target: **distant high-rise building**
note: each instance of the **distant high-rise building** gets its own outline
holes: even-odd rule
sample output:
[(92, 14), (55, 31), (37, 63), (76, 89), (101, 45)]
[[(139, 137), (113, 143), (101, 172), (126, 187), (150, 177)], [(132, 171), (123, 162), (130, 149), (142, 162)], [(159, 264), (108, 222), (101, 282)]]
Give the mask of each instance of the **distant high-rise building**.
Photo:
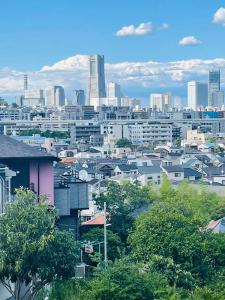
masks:
[(197, 110), (206, 107), (208, 103), (208, 84), (195, 81), (189, 81), (188, 84), (188, 107), (193, 110)]
[(75, 90), (73, 91), (73, 95), (72, 104), (75, 105), (84, 106), (85, 104), (85, 95), (84, 90)]
[(107, 93), (108, 105), (111, 106), (121, 106), (121, 92), (120, 85), (116, 83), (110, 82), (108, 83), (107, 84)]
[(24, 90), (27, 90), (28, 88), (28, 75), (26, 74), (24, 74)]
[(223, 92), (220, 91), (220, 70), (211, 70), (213, 71), (209, 71), (209, 76), (208, 95), (208, 105), (211, 106), (219, 106), (224, 104), (224, 97)]
[(176, 110), (181, 110), (182, 108), (182, 101), (181, 97), (177, 96), (174, 96), (173, 99), (173, 108), (178, 109)]
[(17, 95), (15, 98), (15, 102), (19, 107), (23, 106), (24, 96), (25, 95)]
[(45, 105), (48, 106), (56, 107), (65, 105), (65, 97), (64, 88), (61, 86), (50, 86), (45, 89)]
[(26, 89), (25, 91), (24, 89), (24, 94), (23, 105), (26, 106), (32, 107), (35, 106), (43, 106), (44, 104), (44, 94), (42, 89)]
[(171, 103), (171, 95), (169, 94), (162, 94), (159, 93), (155, 94), (151, 94), (150, 97), (150, 108), (152, 108), (154, 110), (163, 111), (161, 112), (167, 111), (169, 110)]
[[(106, 96), (105, 81), (104, 60), (104, 56), (98, 55), (92, 55), (90, 56), (89, 57), (89, 72), (88, 93), (88, 100), (90, 105), (92, 105), (97, 106), (96, 99), (105, 98)], [(101, 102), (99, 99), (99, 106)]]
[(131, 98), (127, 96), (125, 96), (121, 98), (121, 106), (124, 107), (128, 107), (132, 108), (139, 107), (141, 106), (141, 102), (140, 100), (135, 98)]

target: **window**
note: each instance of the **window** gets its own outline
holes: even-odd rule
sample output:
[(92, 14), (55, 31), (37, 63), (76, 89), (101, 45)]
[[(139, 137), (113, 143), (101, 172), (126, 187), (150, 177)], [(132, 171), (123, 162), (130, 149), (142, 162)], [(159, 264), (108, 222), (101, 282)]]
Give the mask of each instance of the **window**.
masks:
[(181, 177), (181, 173), (175, 173), (174, 176), (177, 177)]

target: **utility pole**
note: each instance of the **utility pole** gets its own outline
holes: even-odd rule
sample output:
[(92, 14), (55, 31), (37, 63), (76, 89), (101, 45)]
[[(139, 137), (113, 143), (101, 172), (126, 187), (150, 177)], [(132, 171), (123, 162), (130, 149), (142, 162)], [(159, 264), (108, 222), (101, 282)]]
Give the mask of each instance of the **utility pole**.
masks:
[(104, 255), (105, 269), (107, 266), (107, 225), (106, 221), (107, 223), (106, 216), (106, 202), (104, 202)]

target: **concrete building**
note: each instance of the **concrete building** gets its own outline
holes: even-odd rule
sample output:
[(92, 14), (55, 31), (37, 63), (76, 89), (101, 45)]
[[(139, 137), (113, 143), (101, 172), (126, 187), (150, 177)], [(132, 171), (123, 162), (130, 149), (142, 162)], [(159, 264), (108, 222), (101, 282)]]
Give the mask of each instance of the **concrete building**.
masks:
[(104, 61), (104, 56), (98, 55), (92, 55), (90, 56), (89, 57), (89, 68), (88, 89), (88, 95), (89, 105), (98, 106), (102, 103), (96, 103), (96, 99), (105, 98), (106, 96), (105, 80)]
[(65, 97), (64, 88), (61, 86), (50, 86), (45, 89), (45, 106), (52, 107), (57, 107), (65, 105)]
[(208, 95), (208, 105), (213, 107), (216, 106), (216, 107), (221, 106), (224, 104), (224, 97), (223, 93), (220, 89), (220, 70), (211, 70), (213, 71), (209, 71), (209, 83), (208, 90), (209, 88)]
[(132, 108), (139, 107), (141, 106), (141, 102), (140, 100), (135, 98), (131, 98), (127, 96), (123, 97), (121, 99), (121, 106), (124, 107), (128, 107)]
[(24, 89), (24, 94), (23, 105), (26, 106), (30, 107), (39, 106), (43, 106), (44, 104), (44, 94), (42, 89), (26, 89), (25, 91)]
[(107, 91), (108, 105), (111, 106), (121, 106), (121, 92), (120, 85), (116, 83), (110, 82), (108, 83), (107, 84)]
[(168, 124), (162, 124), (159, 122), (145, 122), (147, 123), (131, 125), (128, 126), (129, 132), (129, 139), (132, 143), (137, 145), (146, 144), (161, 144), (172, 143), (172, 125)]
[(76, 105), (81, 106), (85, 105), (85, 94), (84, 90), (74, 90), (73, 93), (72, 105)]
[(101, 124), (101, 134), (103, 135), (104, 139), (104, 144), (114, 146), (118, 140), (122, 138), (126, 138), (129, 139), (129, 134), (128, 125), (126, 124), (115, 124), (109, 123), (107, 124)]
[(208, 85), (204, 83), (202, 83), (195, 81), (189, 81), (188, 84), (188, 108), (193, 109), (191, 110), (196, 110), (205, 108), (208, 104)]
[(168, 111), (171, 105), (171, 95), (169, 94), (162, 94), (156, 93), (158, 94), (151, 94), (150, 97), (150, 108), (152, 108), (153, 110), (162, 111), (160, 112)]

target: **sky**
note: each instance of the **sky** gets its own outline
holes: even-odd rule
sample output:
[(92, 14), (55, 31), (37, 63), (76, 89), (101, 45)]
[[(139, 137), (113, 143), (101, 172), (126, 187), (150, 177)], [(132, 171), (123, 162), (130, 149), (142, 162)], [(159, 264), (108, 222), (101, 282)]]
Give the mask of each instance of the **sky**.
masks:
[(112, 80), (120, 83), (124, 94), (142, 99), (146, 102), (150, 92), (164, 92), (171, 91), (173, 95), (178, 95), (185, 99), (186, 95), (186, 85), (188, 80), (194, 80), (207, 81), (208, 69), (220, 68), (222, 77), (222, 87), (225, 82), (225, 1), (215, 0), (118, 0), (111, 1), (101, 0), (8, 0), (1, 2), (0, 35), (0, 96), (13, 97), (17, 94), (22, 93), (23, 83), (23, 74), (28, 72), (30, 88), (42, 88), (50, 84), (60, 84), (64, 86), (69, 98), (72, 89), (87, 88), (87, 55), (99, 53), (105, 55), (107, 81)]

